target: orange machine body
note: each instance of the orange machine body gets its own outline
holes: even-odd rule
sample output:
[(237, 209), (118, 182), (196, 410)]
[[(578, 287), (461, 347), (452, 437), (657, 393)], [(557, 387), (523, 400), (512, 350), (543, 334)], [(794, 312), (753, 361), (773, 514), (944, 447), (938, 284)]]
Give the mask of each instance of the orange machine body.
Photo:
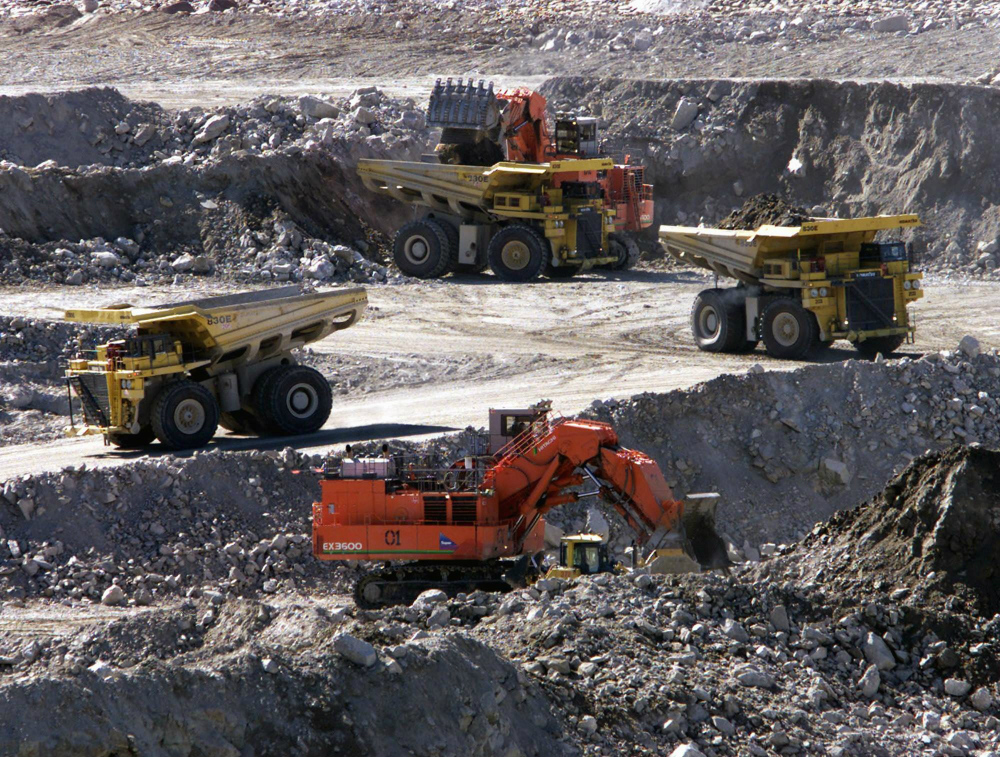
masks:
[(321, 499), (313, 508), (313, 547), (316, 558), (332, 560), (480, 561), (534, 554), (542, 549), (545, 523), (542, 516), (553, 507), (578, 500), (579, 494), (567, 489), (581, 485), (586, 474), (635, 531), (640, 545), (657, 533), (677, 531), (684, 505), (675, 500), (656, 463), (643, 453), (619, 447), (616, 434), (609, 424), (584, 420), (550, 420), (544, 415), (495, 454), (478, 460), (468, 457), (445, 468), (432, 470), (414, 467), (400, 458), (352, 462), (349, 469), (321, 481)]

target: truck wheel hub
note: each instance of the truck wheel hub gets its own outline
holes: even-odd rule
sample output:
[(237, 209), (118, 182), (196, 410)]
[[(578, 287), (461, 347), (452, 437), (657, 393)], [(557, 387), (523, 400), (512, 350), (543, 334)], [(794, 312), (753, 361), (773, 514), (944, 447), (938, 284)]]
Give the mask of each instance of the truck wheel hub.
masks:
[(773, 320), (773, 333), (775, 338), (782, 346), (789, 347), (795, 344), (799, 340), (800, 330), (798, 320), (792, 313), (781, 313)]
[(700, 326), (703, 337), (713, 337), (717, 335), (719, 329), (720, 321), (718, 314), (714, 308), (706, 307), (701, 311), (700, 318)]
[(418, 235), (416, 235), (409, 238), (404, 246), (404, 253), (406, 257), (411, 263), (420, 264), (426, 261), (430, 250), (430, 246), (425, 238)]
[(315, 411), (319, 404), (319, 398), (315, 388), (308, 384), (304, 383), (294, 385), (287, 395), (287, 409), (294, 417), (301, 418), (309, 418)]
[(201, 430), (204, 425), (206, 417), (205, 410), (199, 401), (193, 399), (185, 399), (176, 406), (174, 413), (174, 420), (176, 427), (186, 434), (194, 434)]
[(526, 267), (530, 260), (531, 255), (527, 245), (520, 241), (510, 241), (503, 248), (501, 256), (503, 262), (506, 267), (511, 270), (520, 270)]

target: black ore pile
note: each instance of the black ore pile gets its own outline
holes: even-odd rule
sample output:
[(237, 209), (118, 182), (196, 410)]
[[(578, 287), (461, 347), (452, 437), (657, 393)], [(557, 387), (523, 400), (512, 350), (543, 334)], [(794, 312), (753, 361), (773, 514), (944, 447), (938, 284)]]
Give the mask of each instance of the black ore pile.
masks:
[(731, 230), (742, 229), (756, 229), (764, 225), (789, 226), (799, 226), (809, 218), (808, 212), (802, 208), (792, 205), (778, 195), (765, 193), (754, 196), (748, 199), (741, 208), (732, 212), (719, 223), (719, 228)]
[(1000, 611), (1000, 451), (971, 447), (954, 447), (946, 451), (918, 458), (870, 502), (853, 510), (836, 515), (822, 530), (833, 542), (849, 549), (851, 558), (844, 570), (858, 576), (875, 576), (893, 587), (914, 587), (946, 601), (963, 598), (986, 618)]

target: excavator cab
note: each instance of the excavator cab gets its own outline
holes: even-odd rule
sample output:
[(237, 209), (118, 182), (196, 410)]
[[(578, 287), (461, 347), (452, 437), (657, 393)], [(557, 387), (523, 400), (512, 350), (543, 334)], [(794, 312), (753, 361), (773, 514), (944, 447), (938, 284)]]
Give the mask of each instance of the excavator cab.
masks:
[(575, 534), (563, 536), (560, 542), (559, 564), (548, 571), (545, 577), (567, 579), (614, 571), (615, 562), (610, 558), (607, 544), (599, 534)]
[(489, 445), (488, 454), (494, 455), (516, 438), (546, 419), (551, 409), (550, 404), (544, 403), (527, 408), (509, 409), (489, 409)]
[(556, 151), (559, 156), (569, 156), (582, 159), (600, 157), (598, 129), (598, 122), (596, 118), (592, 117), (561, 116), (555, 121)]

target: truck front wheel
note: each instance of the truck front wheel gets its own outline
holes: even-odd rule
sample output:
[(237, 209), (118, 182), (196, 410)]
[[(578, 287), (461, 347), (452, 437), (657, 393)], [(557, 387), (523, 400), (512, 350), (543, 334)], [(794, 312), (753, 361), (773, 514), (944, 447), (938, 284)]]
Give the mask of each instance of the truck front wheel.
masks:
[(219, 411), (217, 403), (211, 393), (201, 385), (189, 380), (182, 380), (165, 385), (154, 401), (151, 410), (151, 425), (156, 438), (168, 449), (196, 448), (203, 446), (214, 436), (218, 425)]
[(609, 235), (609, 246), (611, 254), (617, 257), (615, 261), (604, 266), (612, 270), (627, 270), (633, 268), (638, 261), (641, 253), (639, 246), (633, 237), (624, 233), (614, 232)]
[(292, 365), (277, 368), (262, 377), (263, 383), (259, 394), (257, 409), (272, 432), (285, 435), (311, 433), (320, 429), (328, 418), (332, 407), (332, 393), (329, 383), (321, 373), (307, 366)]
[(551, 256), (551, 248), (547, 239), (534, 228), (521, 224), (514, 224), (501, 229), (490, 241), (488, 255), (491, 269), (499, 277), (507, 281), (520, 282), (528, 281), (538, 276)]
[(874, 337), (861, 341), (855, 343), (855, 347), (861, 355), (869, 359), (874, 359), (880, 352), (883, 356), (887, 357), (905, 343), (906, 338), (905, 335), (891, 335), (893, 336)]
[(817, 345), (819, 338), (818, 324), (814, 315), (792, 299), (779, 299), (770, 304), (765, 310), (763, 316), (763, 339), (767, 353), (773, 357), (793, 360), (804, 359)]

